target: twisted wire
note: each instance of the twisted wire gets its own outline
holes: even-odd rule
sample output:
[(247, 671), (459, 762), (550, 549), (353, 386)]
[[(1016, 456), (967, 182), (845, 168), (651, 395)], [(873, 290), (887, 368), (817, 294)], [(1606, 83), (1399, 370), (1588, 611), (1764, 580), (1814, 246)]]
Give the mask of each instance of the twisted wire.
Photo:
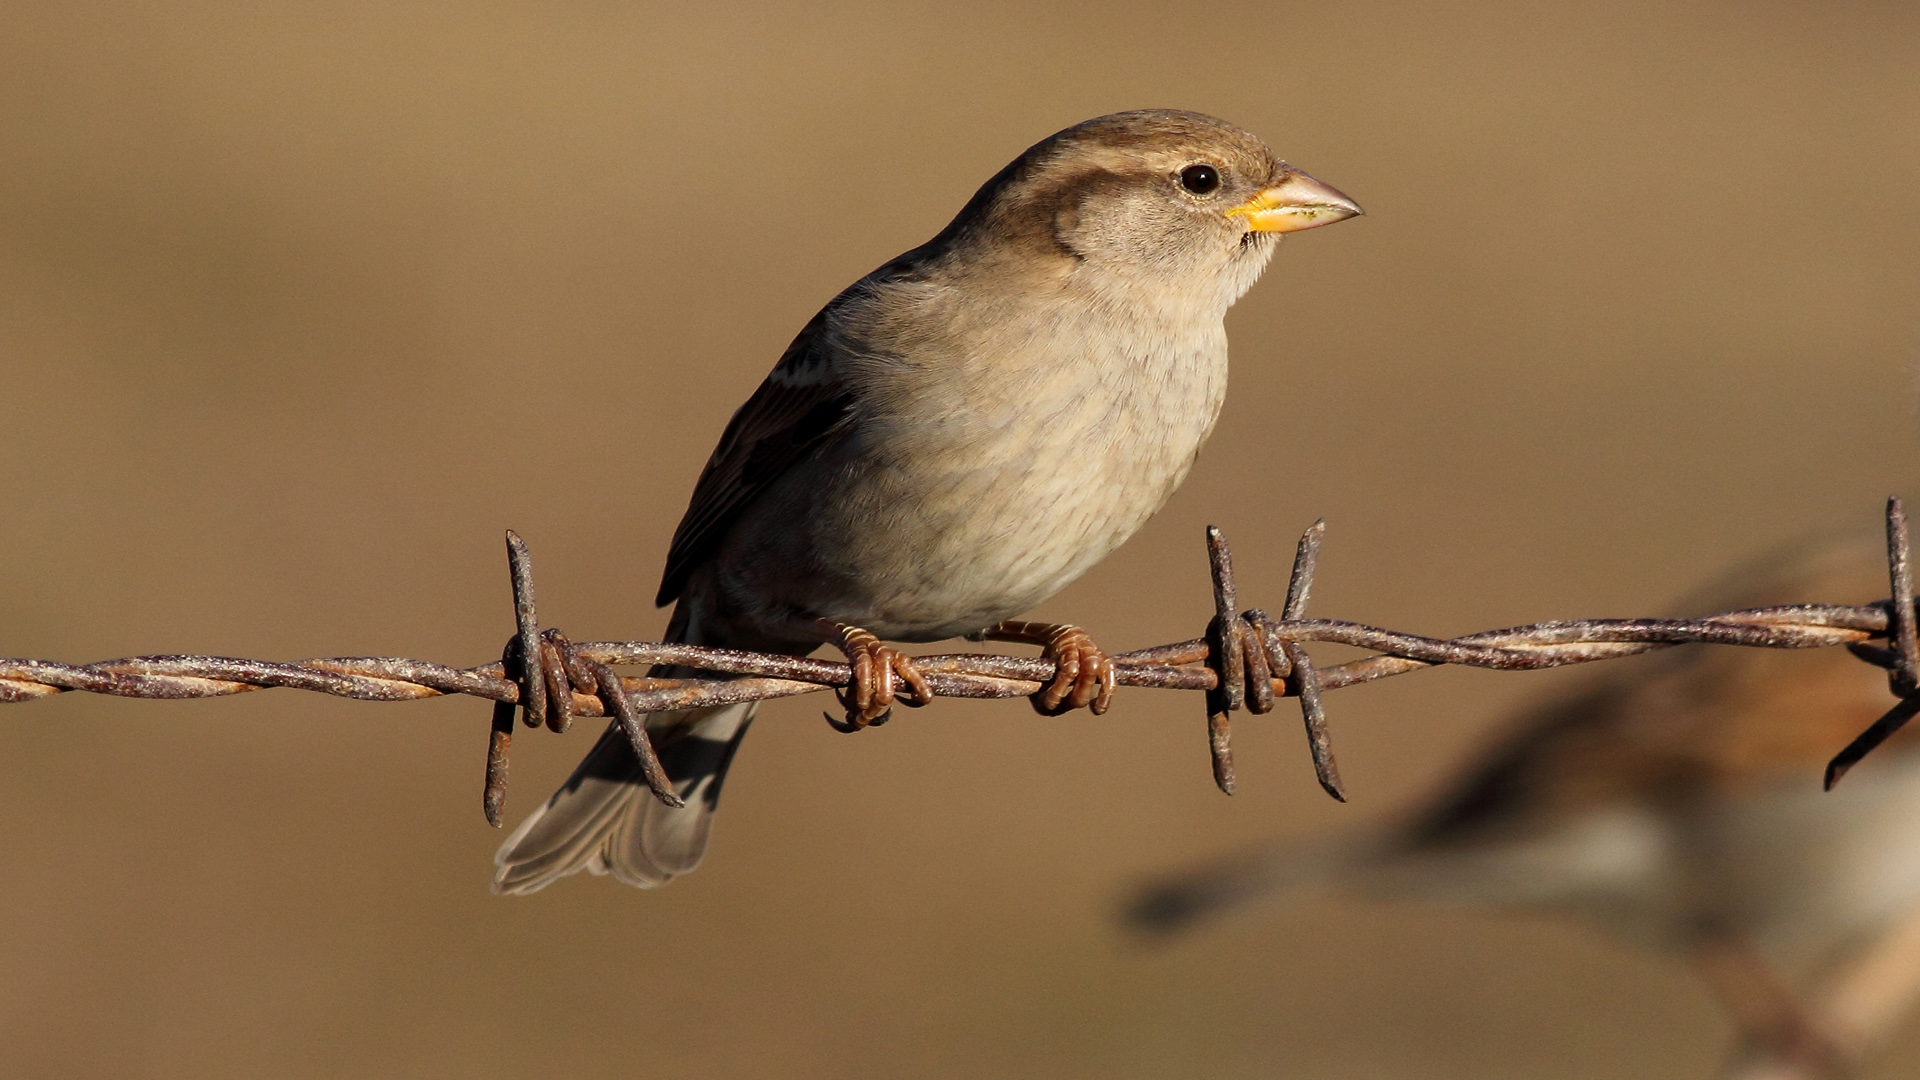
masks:
[[(1612, 659), (1685, 644), (1791, 649), (1844, 646), (1867, 663), (1886, 669), (1896, 704), (1828, 764), (1827, 787), (1920, 711), (1920, 623), (1916, 623), (1906, 516), (1897, 496), (1886, 506), (1890, 600), (1865, 605), (1793, 604), (1731, 611), (1694, 618), (1598, 619), (1545, 622), (1442, 639), (1304, 615), (1325, 523), (1317, 522), (1300, 539), (1285, 605), (1276, 619), (1260, 609), (1239, 610), (1230, 549), (1220, 529), (1206, 530), (1216, 612), (1204, 636), (1111, 656), (1118, 686), (1201, 691), (1206, 696), (1208, 745), (1215, 783), (1230, 795), (1234, 790), (1230, 717), (1234, 711), (1269, 712), (1280, 697), (1298, 698), (1318, 781), (1332, 797), (1345, 800), (1322, 702), (1323, 693), (1435, 666), (1451, 665), (1500, 670), (1533, 670)], [(499, 661), (463, 669), (405, 657), (339, 657), (280, 662), (200, 655), (148, 655), (76, 665), (43, 660), (0, 658), (0, 703), (20, 703), (71, 691), (155, 700), (218, 697), (271, 688), (288, 688), (368, 701), (400, 701), (461, 694), (494, 702), (483, 804), (489, 822), (499, 825), (514, 718), (564, 732), (574, 716), (617, 717), (632, 742), (655, 796), (679, 805), (644, 727), (646, 713), (787, 697), (844, 688), (852, 679), (846, 662), (652, 641), (574, 642), (537, 622), (530, 553), (519, 535), (507, 532), (516, 627)], [(951, 653), (914, 658), (935, 697), (1029, 698), (1053, 680), (1053, 660), (982, 653)], [(1335, 642), (1375, 654), (1325, 668), (1316, 667), (1304, 646)], [(613, 666), (668, 666), (696, 673), (693, 677), (621, 676)]]

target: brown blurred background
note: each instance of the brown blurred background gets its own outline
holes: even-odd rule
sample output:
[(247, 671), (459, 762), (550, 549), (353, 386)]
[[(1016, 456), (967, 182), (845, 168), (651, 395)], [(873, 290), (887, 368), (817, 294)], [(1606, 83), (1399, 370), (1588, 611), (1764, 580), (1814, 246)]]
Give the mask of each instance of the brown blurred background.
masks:
[[(1031, 5), (65, 3), (0, 9), (0, 336), (8, 490), (0, 526), (0, 654), (79, 660), (173, 650), (282, 658), (373, 653), (483, 663), (510, 631), (501, 529), (530, 538), (545, 619), (581, 637), (651, 637), (664, 622), (650, 602), (669, 534), (719, 429), (812, 311), (853, 278), (938, 229), (982, 179), (1039, 136), (1112, 109), (1169, 104), (1227, 116), (1366, 205), (1366, 219), (1295, 238), (1231, 318), (1235, 385), (1215, 439), (1177, 499), (1132, 543), (1047, 607), (1120, 649), (1193, 635), (1208, 615), (1200, 529), (1215, 521), (1237, 542), (1245, 598), (1278, 604), (1296, 531), (1322, 514), (1331, 523), (1315, 611), (1439, 634), (1555, 617), (1648, 614), (1731, 563), (1812, 528), (1875, 528), (1884, 495), (1913, 488), (1920, 304), (1920, 10), (1906, 4), (1143, 4), (1037, 10)], [(1563, 924), (1309, 902), (1239, 918), (1169, 949), (1139, 949), (1112, 928), (1116, 890), (1137, 875), (1255, 838), (1377, 819), (1418, 797), (1511, 705), (1566, 684), (1554, 675), (1430, 672), (1330, 698), (1352, 805), (1317, 792), (1292, 712), (1240, 723), (1240, 796), (1210, 785), (1197, 700), (1134, 690), (1105, 718), (1036, 719), (1021, 703), (946, 702), (855, 738), (829, 732), (817, 698), (772, 705), (739, 759), (708, 865), (658, 894), (577, 878), (530, 899), (494, 899), (478, 798), (487, 708), (468, 700), (378, 706), (279, 692), (182, 705), (66, 696), (0, 714), (0, 1075), (62, 1077), (614, 1077), (1705, 1076), (1730, 1032), (1688, 973)], [(593, 736), (519, 740), (508, 816), (545, 798)], [(1887, 1078), (1920, 1068), (1920, 1028), (1869, 1063)], [(575, 476), (611, 480), (618, 505)]]

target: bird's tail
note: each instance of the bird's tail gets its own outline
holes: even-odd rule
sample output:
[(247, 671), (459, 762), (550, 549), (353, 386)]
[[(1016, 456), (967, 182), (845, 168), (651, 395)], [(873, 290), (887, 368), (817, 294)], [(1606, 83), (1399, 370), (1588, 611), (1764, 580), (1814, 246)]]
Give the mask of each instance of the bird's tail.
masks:
[[(496, 853), (492, 890), (497, 894), (527, 894), (583, 870), (642, 888), (656, 888), (695, 868), (703, 858), (726, 772), (757, 711), (757, 701), (651, 714), (645, 724), (666, 775), (686, 806), (671, 809), (652, 794), (631, 744), (618, 720), (613, 721), (565, 784), (515, 829)], [(684, 601), (674, 612), (664, 636), (669, 641), (706, 644), (693, 611)], [(682, 678), (691, 673), (671, 668), (657, 668), (650, 675)]]
[(518, 826), (495, 855), (494, 893), (530, 894), (559, 879), (584, 870), (642, 888), (656, 888), (695, 868), (703, 857), (725, 773), (752, 720), (757, 701), (652, 715), (647, 719), (662, 766), (686, 805), (676, 810), (660, 802), (648, 788), (632, 745), (617, 721), (612, 723), (566, 783), (543, 805)]
[(1166, 935), (1187, 930), (1204, 921), (1246, 903), (1311, 885), (1330, 883), (1365, 865), (1379, 849), (1380, 838), (1367, 833), (1343, 832), (1333, 836), (1295, 842), (1267, 843), (1145, 882), (1135, 890), (1123, 909), (1123, 919), (1130, 928), (1149, 934)]

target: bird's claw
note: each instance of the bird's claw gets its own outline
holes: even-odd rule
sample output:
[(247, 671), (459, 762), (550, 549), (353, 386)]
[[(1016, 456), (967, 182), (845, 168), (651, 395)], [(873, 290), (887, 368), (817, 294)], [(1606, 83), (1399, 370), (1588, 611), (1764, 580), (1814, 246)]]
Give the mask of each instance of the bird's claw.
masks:
[(1052, 627), (1043, 644), (1043, 656), (1056, 662), (1056, 670), (1053, 680), (1031, 699), (1035, 709), (1043, 715), (1054, 716), (1083, 707), (1090, 707), (1092, 714), (1101, 715), (1108, 711), (1116, 683), (1114, 664), (1083, 629), (1071, 625)]
[(904, 684), (907, 694), (900, 699), (913, 708), (929, 704), (934, 695), (927, 681), (910, 656), (882, 643), (875, 635), (863, 629), (835, 624), (836, 643), (849, 659), (851, 674), (850, 683), (836, 695), (846, 712), (845, 721), (828, 720), (836, 730), (850, 732), (884, 724), (890, 717), (896, 694)]

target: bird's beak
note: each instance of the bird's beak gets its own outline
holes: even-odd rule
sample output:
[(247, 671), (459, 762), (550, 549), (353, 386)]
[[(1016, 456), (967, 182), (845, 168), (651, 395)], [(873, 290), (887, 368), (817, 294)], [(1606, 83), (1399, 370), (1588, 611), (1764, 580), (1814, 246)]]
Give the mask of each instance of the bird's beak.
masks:
[(1263, 189), (1246, 202), (1226, 212), (1227, 217), (1245, 216), (1249, 231), (1283, 233), (1303, 230), (1337, 222), (1364, 213), (1359, 205), (1339, 191), (1302, 172), (1289, 169), (1285, 178), (1279, 184)]

